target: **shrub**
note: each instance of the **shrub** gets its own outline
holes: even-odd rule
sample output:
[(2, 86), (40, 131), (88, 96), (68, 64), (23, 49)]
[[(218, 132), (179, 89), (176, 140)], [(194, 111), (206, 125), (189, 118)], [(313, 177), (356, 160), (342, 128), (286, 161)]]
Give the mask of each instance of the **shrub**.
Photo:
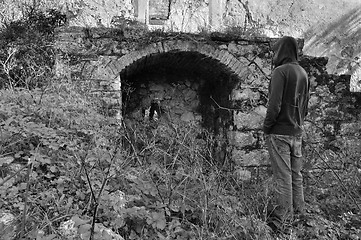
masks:
[(0, 88), (8, 88), (21, 87), (29, 89), (45, 86), (52, 77), (52, 73), (55, 57), (55, 53), (53, 47), (54, 34), (55, 28), (65, 24), (67, 18), (57, 10), (50, 10), (46, 12), (42, 12), (33, 8), (28, 8), (23, 18), (16, 21), (3, 24), (6, 26), (0, 32)]

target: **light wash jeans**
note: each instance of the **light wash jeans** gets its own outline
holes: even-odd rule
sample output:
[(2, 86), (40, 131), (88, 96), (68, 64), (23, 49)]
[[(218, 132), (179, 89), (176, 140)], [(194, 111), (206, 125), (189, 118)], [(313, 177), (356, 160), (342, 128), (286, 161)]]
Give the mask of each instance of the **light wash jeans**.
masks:
[(302, 150), (301, 152), (302, 142), (302, 136), (294, 136), (270, 134), (266, 136), (266, 140), (275, 182), (276, 202), (277, 206), (274, 210), (273, 215), (277, 217), (280, 222), (288, 222), (292, 221), (294, 213), (299, 213), (303, 212), (305, 203), (304, 204), (303, 181), (301, 170), (303, 165)]

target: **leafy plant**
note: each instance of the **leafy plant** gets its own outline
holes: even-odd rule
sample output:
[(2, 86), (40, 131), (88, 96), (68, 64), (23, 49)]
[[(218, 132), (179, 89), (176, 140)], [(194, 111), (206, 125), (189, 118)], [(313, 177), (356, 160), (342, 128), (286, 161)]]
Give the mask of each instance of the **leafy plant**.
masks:
[(9, 87), (7, 88), (23, 87), (28, 89), (45, 86), (52, 75), (52, 70), (55, 59), (55, 53), (52, 46), (55, 28), (66, 24), (66, 17), (58, 11), (52, 9), (46, 12), (40, 11), (34, 7), (29, 6), (26, 10), (22, 19), (8, 23), (4, 23), (4, 28), (0, 30), (0, 75), (1, 79), (0, 84), (0, 88)]

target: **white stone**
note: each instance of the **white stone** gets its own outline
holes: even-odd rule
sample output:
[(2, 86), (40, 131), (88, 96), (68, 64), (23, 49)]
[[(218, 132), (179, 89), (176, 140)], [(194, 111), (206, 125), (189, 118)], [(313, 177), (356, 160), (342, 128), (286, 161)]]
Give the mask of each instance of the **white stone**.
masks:
[(350, 85), (350, 91), (353, 92), (361, 92), (361, 64), (353, 73), (351, 76)]
[(267, 108), (265, 106), (261, 105), (259, 106), (254, 109), (254, 112), (261, 116), (261, 117), (265, 118), (267, 113)]
[(230, 142), (231, 140), (231, 144), (239, 148), (246, 147), (244, 146), (249, 146), (255, 143), (256, 139), (253, 137), (252, 133), (247, 133), (236, 131), (232, 131), (228, 133)]
[(181, 120), (185, 122), (190, 122), (195, 121), (195, 117), (193, 113), (191, 112), (186, 112), (181, 115)]
[(237, 129), (244, 129), (242, 128), (251, 129), (260, 129), (262, 126), (264, 118), (260, 115), (254, 112), (249, 113), (245, 113), (241, 112), (237, 113), (235, 111), (234, 116), (234, 123), (237, 127)]
[(0, 209), (0, 227), (2, 224), (2, 232), (0, 232), (0, 239), (14, 239), (15, 235), (16, 226), (15, 223), (15, 216), (9, 212), (1, 211)]
[(8, 212), (1, 212), (0, 215), (0, 223), (1, 223), (7, 226), (8, 225), (9, 225), (15, 220), (15, 216), (12, 214)]
[(248, 88), (241, 90), (233, 90), (231, 96), (232, 100), (244, 100), (249, 99), (253, 101), (258, 100), (260, 98), (260, 94), (261, 93), (252, 91), (252, 89)]
[[(61, 223), (59, 227), (59, 231), (64, 238), (69, 239), (80, 239), (84, 240), (89, 239), (90, 232), (89, 230), (89, 233), (79, 233), (78, 231), (82, 226), (89, 225), (90, 228), (90, 221), (88, 220), (83, 220), (76, 216), (73, 216), (73, 218), (67, 221)], [(125, 239), (111, 230), (105, 227), (101, 224), (96, 223), (95, 226), (94, 230), (95, 234), (96, 234), (103, 239), (121, 240)]]
[(250, 166), (269, 165), (268, 160), (269, 158), (267, 150), (263, 149), (257, 150), (252, 151), (248, 153), (245, 153), (245, 151), (239, 150), (234, 149), (232, 152), (232, 159), (235, 161), (236, 165), (244, 167), (246, 166)]
[(246, 181), (250, 180), (252, 176), (250, 171), (242, 169), (236, 169), (233, 174), (235, 175), (236, 179), (242, 181)]

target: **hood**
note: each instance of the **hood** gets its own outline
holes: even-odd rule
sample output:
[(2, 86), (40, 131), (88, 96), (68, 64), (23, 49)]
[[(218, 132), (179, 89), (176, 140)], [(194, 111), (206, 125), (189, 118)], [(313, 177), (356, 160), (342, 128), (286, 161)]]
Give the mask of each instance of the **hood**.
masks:
[(286, 36), (278, 40), (274, 45), (272, 49), (273, 49), (274, 53), (274, 57), (273, 59), (275, 67), (277, 67), (286, 63), (293, 62), (297, 62), (298, 60), (298, 46), (297, 42), (294, 37)]

